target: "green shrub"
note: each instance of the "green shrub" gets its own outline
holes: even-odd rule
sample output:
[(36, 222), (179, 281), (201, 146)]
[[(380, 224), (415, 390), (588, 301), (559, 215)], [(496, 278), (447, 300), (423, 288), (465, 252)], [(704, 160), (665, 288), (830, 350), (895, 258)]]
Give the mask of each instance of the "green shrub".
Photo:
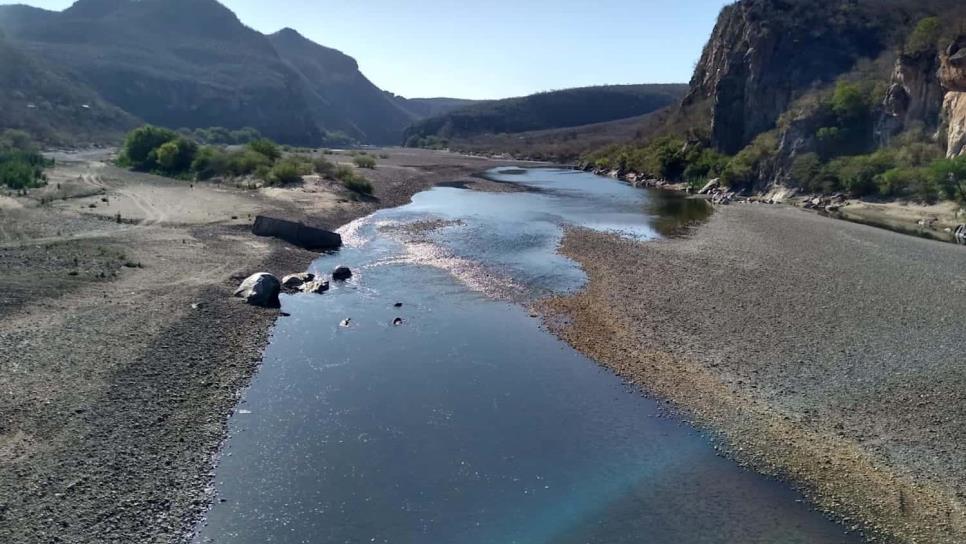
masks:
[(958, 200), (966, 204), (966, 154), (953, 159), (941, 159), (932, 163), (929, 168), (930, 176), (934, 184), (942, 193), (943, 197), (952, 200)]
[(272, 185), (282, 185), (298, 183), (302, 181), (302, 176), (307, 175), (311, 172), (311, 163), (305, 161), (298, 157), (288, 157), (278, 161), (270, 170), (265, 181)]
[(195, 175), (198, 180), (207, 180), (216, 177), (224, 176), (228, 174), (231, 160), (228, 154), (224, 151), (214, 147), (206, 146), (199, 149), (191, 165), (191, 170)]
[(374, 157), (366, 154), (360, 154), (354, 157), (353, 162), (357, 167), (361, 168), (370, 169), (374, 169), (376, 165), (376, 161)]
[(773, 157), (778, 147), (778, 139), (774, 130), (760, 135), (732, 159), (722, 173), (721, 180), (724, 185), (734, 188), (743, 188), (753, 185), (759, 176), (760, 170), (766, 161)]
[(157, 164), (160, 171), (166, 174), (171, 175), (178, 176), (186, 174), (190, 171), (194, 160), (198, 151), (198, 145), (193, 141), (180, 137), (165, 143), (158, 147), (155, 153)]
[(323, 157), (318, 157), (313, 160), (313, 170), (319, 175), (328, 178), (334, 177), (336, 167), (332, 162)]
[(905, 52), (909, 54), (921, 54), (935, 51), (943, 31), (943, 26), (941, 20), (937, 17), (928, 17), (919, 21), (917, 25), (908, 37), (905, 46)]
[(170, 130), (149, 125), (145, 125), (130, 132), (125, 139), (118, 161), (120, 165), (137, 170), (152, 171), (158, 168), (156, 150), (164, 144), (179, 138), (178, 134)]
[(374, 190), (370, 182), (361, 176), (350, 166), (340, 165), (336, 168), (334, 176), (342, 183), (344, 187), (355, 193), (366, 195), (371, 195)]
[(259, 170), (265, 172), (269, 170), (273, 164), (273, 161), (263, 154), (248, 148), (240, 151), (230, 153), (229, 157), (228, 174), (235, 176), (243, 176), (250, 175)]
[(929, 203), (935, 202), (938, 198), (939, 192), (927, 169), (906, 166), (902, 166), (890, 170), (882, 174), (878, 179), (879, 191), (882, 196), (896, 198), (905, 197)]
[(43, 157), (29, 135), (21, 131), (7, 130), (0, 134), (0, 184), (15, 190), (21, 190), (46, 185), (46, 178), (44, 174), (44, 169), (53, 163)]
[(274, 142), (265, 138), (260, 138), (247, 144), (248, 149), (262, 155), (267, 158), (270, 162), (274, 162), (280, 158), (282, 153), (278, 145)]

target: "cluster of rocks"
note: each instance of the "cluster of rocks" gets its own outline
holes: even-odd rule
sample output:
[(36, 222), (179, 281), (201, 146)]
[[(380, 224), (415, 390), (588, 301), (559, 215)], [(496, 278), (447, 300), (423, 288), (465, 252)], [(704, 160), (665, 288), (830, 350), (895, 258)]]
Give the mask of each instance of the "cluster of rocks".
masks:
[(696, 194), (707, 196), (712, 203), (718, 205), (727, 205), (735, 202), (740, 203), (763, 204), (776, 204), (779, 202), (773, 199), (753, 196), (751, 197), (742, 197), (736, 192), (728, 190), (721, 185), (720, 179), (716, 178), (711, 180), (703, 187)]
[(806, 209), (812, 209), (823, 210), (830, 213), (838, 212), (842, 207), (846, 201), (846, 197), (843, 194), (838, 193), (828, 196), (823, 195), (814, 197), (807, 200), (801, 206)]
[(598, 175), (608, 177), (629, 183), (635, 187), (662, 189), (679, 189), (680, 185), (663, 180), (651, 178), (643, 174), (632, 171), (628, 171), (616, 169), (606, 169), (594, 167), (593, 165), (585, 165), (581, 170)]
[[(287, 275), (281, 281), (275, 276), (269, 273), (261, 272), (252, 275), (245, 279), (235, 291), (234, 296), (245, 300), (248, 304), (261, 307), (276, 308), (280, 307), (279, 294), (284, 291), (290, 293), (322, 294), (329, 290), (330, 285), (328, 280), (307, 272)], [(332, 281), (346, 281), (352, 277), (352, 273), (349, 267), (341, 266), (332, 271)]]

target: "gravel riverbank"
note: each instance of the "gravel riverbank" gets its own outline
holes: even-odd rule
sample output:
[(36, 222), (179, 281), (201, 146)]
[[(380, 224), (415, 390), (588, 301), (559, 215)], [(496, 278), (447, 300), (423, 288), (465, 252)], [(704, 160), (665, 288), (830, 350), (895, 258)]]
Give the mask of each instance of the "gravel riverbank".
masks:
[[(0, 423), (0, 543), (167, 543), (184, 541), (207, 505), (213, 455), (226, 434), (225, 424), (239, 393), (255, 372), (278, 312), (249, 307), (230, 297), (240, 278), (261, 270), (281, 274), (302, 271), (318, 255), (249, 234), (251, 216), (260, 212), (333, 228), (381, 208), (404, 204), (415, 193), (442, 182), (483, 183), (472, 174), (499, 166), (499, 162), (428, 151), (398, 149), (381, 151), (377, 169), (364, 172), (375, 188), (375, 199), (354, 199), (339, 187), (311, 180), (300, 186), (251, 192), (210, 183), (193, 184), (127, 172), (109, 166), (102, 153), (59, 156), (48, 187), (25, 197), (0, 197)], [(331, 156), (334, 161), (351, 164), (351, 156), (346, 153)]]
[(577, 229), (568, 233), (560, 251), (581, 263), (590, 279), (584, 292), (543, 302), (551, 328), (580, 350), (662, 398), (720, 438), (722, 448), (741, 461), (799, 484), (818, 505), (873, 537), (908, 542), (953, 543), (966, 541), (966, 267), (964, 248), (829, 219), (790, 207), (726, 206), (687, 237), (643, 244), (605, 234)]

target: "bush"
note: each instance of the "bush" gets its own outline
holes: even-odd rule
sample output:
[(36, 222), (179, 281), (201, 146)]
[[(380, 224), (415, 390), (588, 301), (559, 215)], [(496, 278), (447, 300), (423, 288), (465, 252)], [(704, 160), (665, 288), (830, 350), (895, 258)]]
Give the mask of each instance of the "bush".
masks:
[(247, 144), (248, 149), (262, 155), (267, 158), (273, 163), (280, 158), (282, 153), (278, 145), (274, 142), (265, 138), (260, 138)]
[(318, 157), (313, 160), (313, 170), (319, 175), (328, 178), (334, 177), (336, 167), (332, 162), (323, 157)]
[(740, 189), (753, 185), (758, 178), (761, 169), (767, 160), (774, 156), (778, 146), (778, 140), (775, 132), (771, 131), (760, 135), (730, 161), (721, 176), (722, 183), (728, 187)]
[(214, 147), (207, 146), (199, 149), (191, 165), (191, 170), (195, 175), (198, 180), (207, 180), (212, 178), (226, 175), (228, 173), (231, 160), (228, 154), (222, 150)]
[(360, 154), (354, 157), (353, 162), (358, 168), (374, 169), (376, 165), (376, 161), (375, 158), (366, 154)]
[(29, 136), (21, 131), (7, 130), (0, 134), (0, 184), (16, 190), (24, 189), (41, 186), (46, 183), (46, 178), (43, 172), (44, 168), (52, 164), (40, 154), (38, 149)]
[(155, 153), (157, 164), (160, 171), (168, 175), (179, 176), (187, 174), (191, 169), (198, 150), (198, 146), (195, 142), (179, 137), (174, 140), (165, 143), (158, 147)]
[(908, 197), (920, 201), (931, 203), (938, 200), (939, 192), (927, 169), (904, 166), (889, 170), (880, 176), (878, 180), (880, 194), (887, 197)]
[(302, 181), (302, 176), (310, 173), (311, 169), (308, 163), (296, 157), (290, 157), (278, 161), (269, 171), (265, 179), (265, 181), (271, 185), (281, 185), (298, 183)]
[(943, 31), (943, 26), (941, 20), (937, 17), (928, 17), (919, 21), (917, 25), (908, 37), (905, 46), (905, 53), (913, 55), (934, 52), (937, 48), (940, 37)]
[(158, 168), (156, 150), (163, 145), (179, 138), (178, 134), (170, 130), (149, 125), (145, 125), (130, 132), (125, 139), (118, 161), (119, 164), (136, 170), (152, 171)]
[(274, 162), (265, 155), (251, 149), (246, 149), (229, 154), (228, 174), (235, 176), (244, 176), (256, 173), (257, 171), (266, 172), (270, 169)]
[(929, 168), (931, 178), (936, 187), (940, 190), (945, 198), (966, 203), (966, 154), (953, 159), (940, 159), (931, 164)]
[(341, 181), (344, 187), (356, 193), (366, 195), (372, 195), (373, 188), (370, 182), (357, 174), (353, 168), (341, 165), (336, 168), (335, 174), (335, 178)]

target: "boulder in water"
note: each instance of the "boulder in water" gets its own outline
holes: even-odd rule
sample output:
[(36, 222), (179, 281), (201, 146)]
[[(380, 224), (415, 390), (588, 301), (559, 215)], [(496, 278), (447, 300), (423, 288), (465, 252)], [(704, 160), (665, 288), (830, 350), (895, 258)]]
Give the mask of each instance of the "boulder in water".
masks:
[(353, 275), (352, 271), (346, 266), (339, 266), (334, 270), (332, 274), (332, 278), (337, 281), (345, 281), (351, 278)]
[(316, 280), (305, 283), (301, 286), (301, 290), (303, 293), (314, 294), (322, 294), (329, 290), (329, 282), (324, 280)]
[(281, 284), (276, 277), (268, 273), (257, 273), (244, 280), (234, 294), (237, 297), (244, 298), (248, 304), (262, 307), (275, 308), (280, 307), (279, 296), (281, 289)]
[(341, 236), (337, 233), (291, 221), (263, 216), (257, 216), (251, 231), (257, 236), (277, 238), (302, 248), (314, 251), (321, 251), (338, 249), (342, 244)]

